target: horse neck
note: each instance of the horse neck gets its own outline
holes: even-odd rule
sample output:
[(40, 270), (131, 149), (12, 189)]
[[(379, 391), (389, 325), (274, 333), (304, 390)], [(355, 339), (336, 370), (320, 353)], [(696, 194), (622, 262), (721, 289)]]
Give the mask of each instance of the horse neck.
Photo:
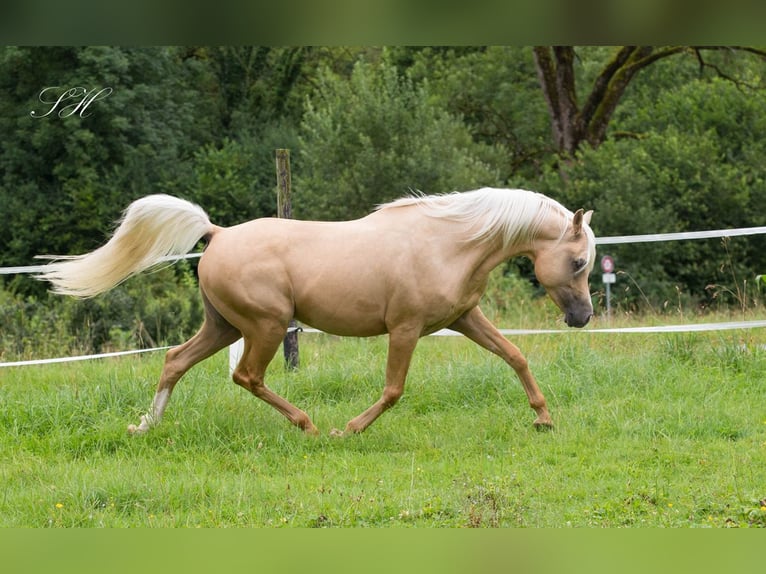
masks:
[(508, 260), (517, 256), (527, 256), (532, 257), (533, 251), (533, 243), (517, 243), (505, 245), (500, 237), (489, 238), (482, 241), (471, 242), (469, 251), (471, 260), (470, 266), (478, 276), (486, 276), (494, 269)]
[(569, 223), (565, 213), (557, 209), (551, 209), (545, 219), (529, 237), (520, 240), (501, 247), (501, 261), (520, 256), (524, 256), (530, 258), (533, 262), (539, 251), (554, 244), (558, 244), (563, 238)]

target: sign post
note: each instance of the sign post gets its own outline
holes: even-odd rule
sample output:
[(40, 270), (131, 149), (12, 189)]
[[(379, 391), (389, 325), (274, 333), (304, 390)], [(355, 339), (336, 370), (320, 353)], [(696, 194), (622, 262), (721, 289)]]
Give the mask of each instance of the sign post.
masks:
[(606, 291), (606, 300), (607, 318), (609, 318), (611, 313), (611, 284), (616, 283), (616, 275), (614, 272), (615, 267), (613, 257), (606, 255), (601, 258), (601, 268), (603, 273), (602, 280), (605, 285)]

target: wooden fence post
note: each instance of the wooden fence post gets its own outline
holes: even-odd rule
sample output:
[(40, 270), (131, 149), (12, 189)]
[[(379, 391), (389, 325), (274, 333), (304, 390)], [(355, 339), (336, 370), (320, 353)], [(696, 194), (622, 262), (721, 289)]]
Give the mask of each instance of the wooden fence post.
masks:
[[(277, 200), (277, 217), (282, 218), (292, 218), (291, 191), (291, 179), (289, 159), (289, 149), (276, 149)], [(296, 322), (291, 320), (288, 327), (288, 332), (283, 342), (284, 354), (286, 367), (291, 370), (297, 369), (299, 365), (298, 331)], [(243, 353), (243, 340), (240, 339), (229, 347), (229, 374), (233, 373)]]
[[(279, 218), (292, 219), (291, 193), (291, 180), (289, 150), (285, 149), (276, 149), (277, 200), (277, 215)], [(299, 365), (299, 355), (298, 332), (297, 325), (294, 319), (289, 322), (288, 332), (283, 341), (283, 347), (286, 367), (291, 370), (297, 369)]]

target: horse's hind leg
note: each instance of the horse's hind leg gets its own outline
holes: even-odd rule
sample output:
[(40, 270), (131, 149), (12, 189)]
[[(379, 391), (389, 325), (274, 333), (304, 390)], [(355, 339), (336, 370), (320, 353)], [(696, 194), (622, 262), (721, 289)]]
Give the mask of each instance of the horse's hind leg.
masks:
[(449, 327), (451, 329), (461, 333), (479, 345), (504, 359), (516, 372), (528, 397), (530, 406), (538, 414), (534, 424), (537, 428), (549, 428), (553, 426), (552, 420), (548, 411), (546, 401), (535, 380), (528, 366), (527, 361), (518, 348), (507, 340), (483, 314), (478, 307), (474, 307)]
[(158, 424), (165, 410), (172, 392), (177, 382), (191, 367), (237, 340), (240, 336), (240, 332), (230, 324), (217, 312), (203, 295), (203, 299), (205, 306), (205, 319), (201, 328), (193, 337), (183, 344), (168, 351), (163, 369), (150, 410), (147, 414), (143, 415), (139, 425), (129, 425), (128, 432), (135, 434), (145, 433), (152, 426)]
[(307, 414), (268, 388), (264, 383), (264, 377), (266, 369), (284, 338), (287, 325), (266, 319), (260, 319), (252, 333), (245, 334), (243, 355), (233, 374), (234, 382), (251, 392), (255, 396), (272, 406), (297, 426), (308, 434), (315, 435), (320, 433)]

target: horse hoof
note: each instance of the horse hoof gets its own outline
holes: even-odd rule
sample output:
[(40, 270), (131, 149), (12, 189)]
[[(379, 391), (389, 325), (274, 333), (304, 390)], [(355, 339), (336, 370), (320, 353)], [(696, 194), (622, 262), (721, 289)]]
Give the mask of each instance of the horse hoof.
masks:
[(541, 432), (550, 431), (554, 429), (554, 424), (550, 421), (539, 421), (535, 420), (533, 424), (536, 430)]

